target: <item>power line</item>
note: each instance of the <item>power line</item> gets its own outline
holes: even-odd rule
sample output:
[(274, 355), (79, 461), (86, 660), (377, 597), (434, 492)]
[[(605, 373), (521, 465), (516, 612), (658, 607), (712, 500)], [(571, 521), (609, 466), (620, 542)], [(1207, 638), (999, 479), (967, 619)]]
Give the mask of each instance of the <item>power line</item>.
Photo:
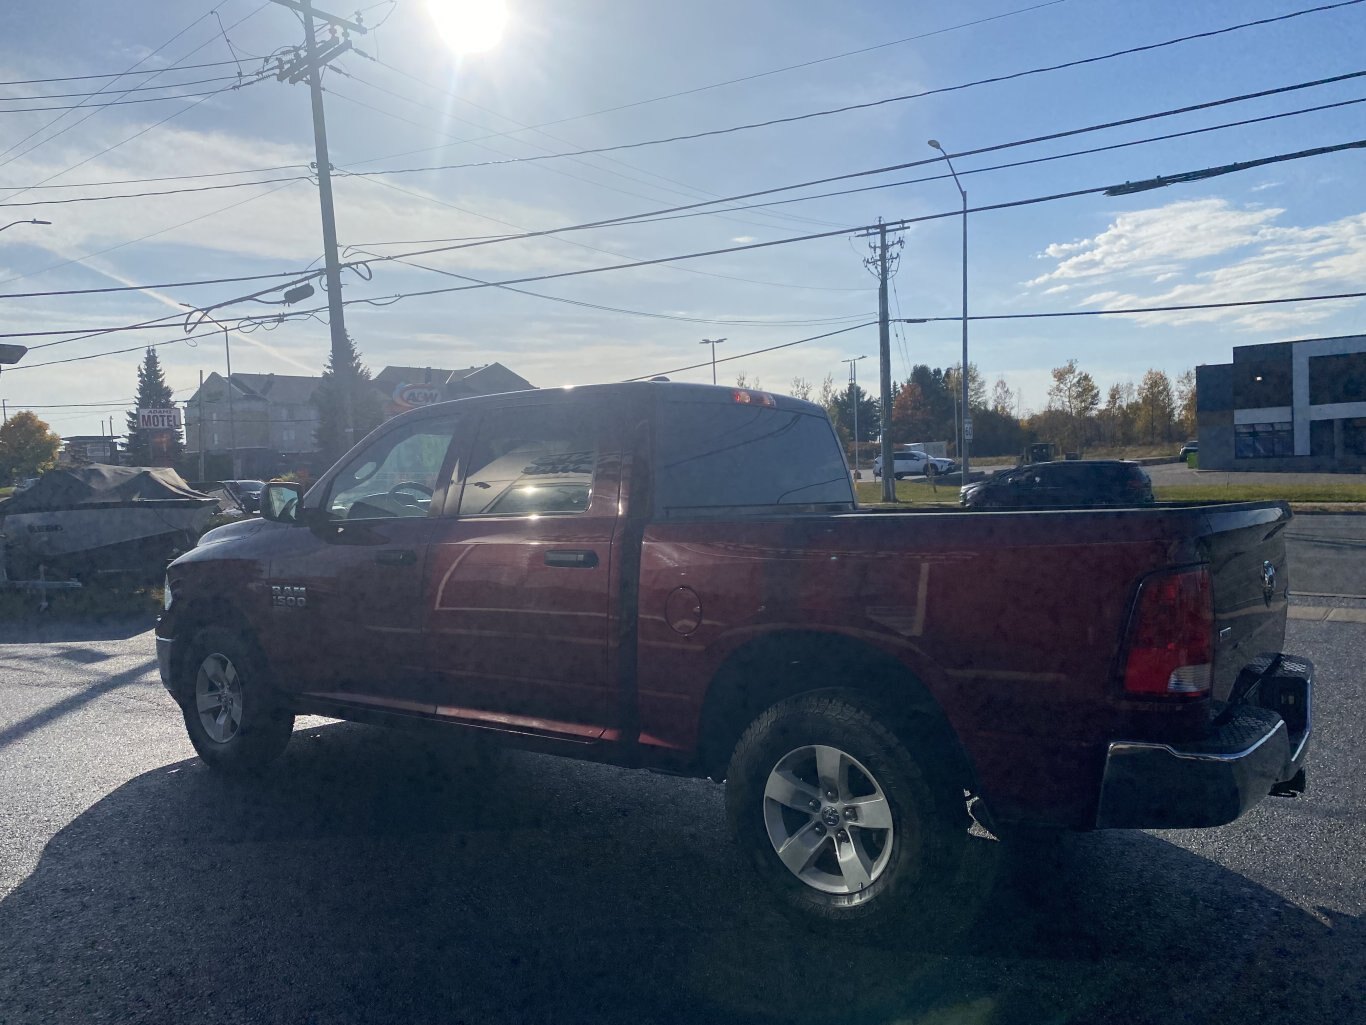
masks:
[[(1002, 320), (1073, 316), (1132, 315), (1146, 313), (1171, 312), (1318, 301), (1327, 301), (1366, 297), (1366, 291), (1331, 295), (1288, 297), (1268, 300), (1251, 300), (1235, 302), (1148, 307), (1114, 310), (1076, 311), (1052, 313), (983, 315), (970, 316), (968, 320)], [(718, 363), (742, 359), (877, 325), (875, 320), (814, 336), (716, 359)], [(711, 366), (709, 361), (625, 379), (627, 382), (648, 380), (653, 377), (684, 372)], [(910, 318), (907, 323), (961, 321), (960, 317)]]
[[(168, 69), (149, 69), (135, 70), (136, 66), (118, 73), (89, 74), (76, 76), (55, 77), (21, 80), (12, 80), (0, 81), (0, 87), (94, 80), (109, 78), (116, 79), (133, 75), (160, 75)], [(236, 61), (228, 60), (189, 65), (176, 65), (174, 70), (194, 70), (227, 66), (232, 67)], [(204, 15), (189, 26), (186, 30), (207, 16)]]
[[(44, 179), (36, 184), (41, 185), (51, 181), (137, 138), (207, 101), (209, 97), (205, 96), (186, 107), (181, 108), (159, 121), (138, 131), (131, 136), (111, 145), (88, 157)], [(97, 107), (81, 118), (58, 131), (40, 140), (31, 147), (0, 162), (1, 168), (47, 144), (74, 128), (84, 123), (100, 111)], [(50, 121), (44, 126), (2, 152), (0, 156), (5, 156), (32, 137), (66, 117), (66, 112)], [(161, 70), (158, 74), (176, 69), (177, 64), (207, 46), (214, 40), (210, 39), (185, 54), (169, 67)], [(234, 23), (231, 27), (235, 28), (258, 13), (269, 5), (269, 0), (264, 0), (260, 5)], [(199, 21), (207, 18), (205, 14), (160, 47), (155, 51), (141, 58), (134, 66), (141, 63), (173, 41)], [(29, 190), (25, 188), (7, 197), (11, 200)], [(212, 7), (208, 13), (214, 13)], [(113, 86), (113, 81), (108, 84)]]
[[(719, 136), (766, 127), (788, 124), (959, 91), (990, 84), (997, 84), (1082, 66), (1250, 28), (1263, 26), (1311, 14), (1358, 5), (1366, 0), (1343, 0), (1337, 3), (1302, 10), (1274, 17), (1257, 20), (1079, 59), (986, 78), (853, 104), (727, 127), (609, 146), (583, 149), (565, 153), (519, 158), (519, 163), (569, 156), (583, 156)], [(366, 163), (449, 148), (445, 145), (392, 154)], [(594, 115), (588, 114), (540, 123), (531, 127), (543, 128)], [(504, 132), (461, 141), (477, 142), (514, 133)], [(485, 166), (477, 163), (458, 166)]]
[(106, 287), (0, 294), (0, 299), (41, 298), (81, 295), (116, 293), (134, 291), (160, 290), (184, 287), (192, 287), (278, 278), (293, 278), (302, 279), (317, 273), (306, 271), (293, 271), (289, 272), (277, 272), (217, 278)]
[(14, 203), (10, 202), (0, 202), (0, 208), (65, 205), (83, 203), (200, 193), (284, 182), (291, 182), (312, 180), (310, 175), (296, 175), (241, 182), (237, 182), (181, 188), (155, 190), (99, 196), (68, 197), (63, 199), (33, 200)]
[[(157, 85), (148, 85), (131, 87), (119, 95), (126, 95), (133, 92), (158, 91), (221, 82), (230, 82), (239, 80), (239, 76), (228, 75)], [(93, 97), (101, 95), (101, 91), (84, 91), (80, 92), (43, 94), (23, 96), (0, 96), (0, 102), (34, 102), (42, 100)], [(20, 113), (28, 108), (17, 108)]]
[(294, 182), (285, 182), (261, 193), (158, 230), (81, 256), (65, 260), (31, 271), (0, 280), (0, 285), (34, 276), (111, 252), (153, 238), (261, 199), (290, 186)]
[[(1344, 75), (1298, 83), (1098, 124), (955, 152), (952, 157), (973, 156), (1025, 146), (1163, 118), (1352, 79), (1366, 77), (1366, 70)], [(512, 241), (552, 234), (625, 224), (713, 205), (717, 202), (731, 202), (789, 191), (940, 163), (941, 157), (930, 157), (900, 163), (733, 195), (720, 200), (704, 201), (536, 232), (506, 237), (497, 241)], [(418, 170), (432, 170), (471, 165), (444, 165), (438, 168), (392, 170), (372, 173), (412, 173)], [(407, 255), (425, 255), (434, 249)], [(478, 242), (470, 246), (490, 244), (494, 242)], [(369, 172), (348, 172), (362, 176)]]
[[(508, 286), (501, 286), (503, 290), (527, 296), (599, 311), (647, 318), (713, 325), (736, 326), (808, 326), (857, 319), (865, 314), (854, 314), (834, 317), (785, 320), (743, 319), (717, 319), (622, 308)], [(403, 265), (457, 279), (494, 286), (496, 283), (472, 276), (415, 263), (407, 260), (398, 260)]]
[[(719, 358), (714, 362), (721, 363), (749, 357), (839, 335), (871, 326), (875, 326), (878, 322), (874, 320), (793, 341), (727, 357)], [(679, 373), (710, 366), (711, 360), (704, 362), (657, 372), (632, 378), (626, 379), (624, 383), (647, 380), (653, 377)]]
[(88, 105), (84, 103), (76, 104), (21, 108), (0, 108), (0, 114), (21, 114), (46, 111), (68, 111), (82, 109), (96, 111), (115, 106), (175, 101), (220, 95), (235, 90), (236, 86), (175, 95), (106, 101), (100, 104)]
[[(872, 224), (829, 231), (637, 261), (489, 282), (484, 282), (404, 293), (342, 300), (344, 305), (366, 304), (376, 306), (392, 305), (404, 299), (532, 283), (656, 265), (731, 253), (749, 251), (848, 234), (871, 229)], [(1366, 148), (1366, 138), (1347, 143), (1261, 158), (1185, 174), (1232, 173), (1252, 167), (1353, 149)], [(969, 208), (968, 213), (1015, 208), (1106, 192), (1116, 186), (1100, 186)], [(961, 209), (889, 221), (889, 230), (903, 230), (913, 224), (962, 215)], [(374, 260), (352, 261), (342, 266), (351, 268), (376, 262), (396, 262), (417, 256), (463, 248), (453, 246), (440, 249), (395, 254)], [(287, 314), (283, 313), (272, 318), (276, 323), (324, 312), (326, 306)], [(153, 329), (162, 325), (157, 320), (141, 324), (100, 330), (95, 335), (117, 331)], [(1286, 302), (1354, 298), (1354, 292), (1337, 295), (1280, 300)], [(216, 309), (253, 298), (246, 296), (216, 304), (208, 309)], [(0, 337), (34, 337), (48, 332), (29, 332), (4, 335)], [(71, 338), (32, 347), (39, 348), (79, 340)], [(92, 354), (89, 358), (135, 350), (120, 350), (112, 353)], [(1163, 312), (1155, 308), (1128, 312)], [(11, 370), (26, 369), (37, 365), (25, 364)], [(1179, 181), (1184, 176), (1174, 176), (1164, 181)], [(254, 318), (240, 318), (238, 324), (249, 322)], [(954, 320), (962, 318), (934, 318), (938, 320)], [(277, 290), (272, 288), (256, 294)]]
[[(965, 170), (962, 174), (978, 174), (1090, 155), (1233, 128), (1246, 126), (1366, 103), (1365, 97), (1318, 105), (1122, 142)], [(75, 197), (59, 200), (38, 200), (15, 203), (0, 202), (0, 208), (67, 204), (193, 193), (290, 181), (311, 180), (309, 174), (224, 184), (99, 196)], [(869, 186), (814, 194), (776, 201), (728, 207), (724, 210), (741, 211), (850, 195), (947, 179), (947, 173), (912, 179), (906, 179)], [(39, 188), (66, 188), (179, 180), (183, 178), (219, 177), (253, 172), (251, 168), (238, 171), (149, 179), (133, 179), (76, 185), (46, 185)], [(393, 172), (340, 172), (348, 176), (360, 177), (426, 201), (442, 202), (379, 180), (376, 175)], [(710, 210), (671, 216), (631, 215), (630, 223), (656, 223), (660, 221), (710, 215)], [(471, 216), (487, 216), (469, 209), (442, 203)], [(853, 177), (884, 173), (884, 168), (854, 173)], [(261, 169), (267, 171), (309, 167), (303, 164)], [(931, 158), (900, 167), (938, 163), (940, 158)], [(405, 244), (452, 241), (448, 239), (411, 240)], [(778, 191), (807, 187), (807, 183), (779, 187)], [(509, 236), (479, 236), (476, 240), (500, 240)], [(1009, 147), (1028, 144), (1032, 140), (1003, 144)], [(727, 202), (725, 196), (701, 204)], [(768, 194), (772, 189), (739, 197)], [(358, 243), (363, 246), (392, 243)], [(689, 207), (675, 207), (668, 210), (685, 210)], [(511, 223), (493, 219), (498, 223)]]
[[(564, 145), (578, 145), (562, 137), (536, 128), (463, 97), (457, 93), (425, 81), (400, 68), (375, 59), (380, 67), (442, 96), (514, 124), (521, 130), (530, 131)], [(575, 162), (595, 170), (600, 170), (624, 179), (692, 198), (702, 195), (716, 196), (717, 194), (607, 155), (600, 155), (601, 160), (638, 172), (680, 188), (656, 185), (643, 179), (575, 158)], [(400, 94), (388, 90), (348, 73), (348, 77), (361, 84), (375, 89), (429, 111), (435, 109)], [(784, 213), (776, 215), (784, 220), (831, 224), (827, 221)], [(464, 119), (459, 119), (480, 128), (486, 127)], [(438, 111), (444, 116), (451, 116), (445, 111)]]
[[(1045, 319), (1121, 315), (1134, 315), (1288, 304), (1304, 302), (1337, 301), (1366, 297), (1366, 292), (1348, 292), (1342, 293), (1208, 303), (1138, 307), (1110, 309), (982, 315), (971, 315), (967, 319), (985, 321)], [(905, 319), (905, 323), (959, 322), (962, 318), (958, 316), (911, 318)]]

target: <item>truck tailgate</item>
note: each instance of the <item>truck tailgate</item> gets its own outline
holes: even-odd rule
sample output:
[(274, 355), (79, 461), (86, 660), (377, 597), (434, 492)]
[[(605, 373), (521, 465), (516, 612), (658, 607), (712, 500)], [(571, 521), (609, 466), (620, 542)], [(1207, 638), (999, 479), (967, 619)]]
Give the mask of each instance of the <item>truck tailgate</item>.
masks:
[(1289, 588), (1284, 535), (1292, 516), (1287, 505), (1265, 506), (1250, 524), (1246, 509), (1236, 514), (1222, 509), (1212, 509), (1208, 514), (1207, 532), (1198, 542), (1203, 558), (1208, 562), (1213, 580), (1216, 635), (1213, 692), (1215, 699), (1226, 699), (1240, 670), (1260, 654), (1282, 651)]

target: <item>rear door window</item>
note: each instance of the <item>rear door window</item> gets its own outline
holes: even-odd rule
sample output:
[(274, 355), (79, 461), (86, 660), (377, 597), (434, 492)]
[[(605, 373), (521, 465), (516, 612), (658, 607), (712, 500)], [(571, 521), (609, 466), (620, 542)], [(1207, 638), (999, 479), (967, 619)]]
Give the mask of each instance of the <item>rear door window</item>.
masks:
[(748, 405), (682, 401), (661, 402), (656, 431), (657, 472), (655, 506), (657, 516), (679, 516), (706, 510), (782, 506), (849, 506), (854, 502), (849, 470), (829, 422), (824, 417), (810, 413)]
[(597, 459), (596, 421), (590, 410), (575, 406), (522, 406), (495, 410), (485, 417), (470, 457), (459, 509), (460, 516), (531, 516), (577, 514), (588, 510)]

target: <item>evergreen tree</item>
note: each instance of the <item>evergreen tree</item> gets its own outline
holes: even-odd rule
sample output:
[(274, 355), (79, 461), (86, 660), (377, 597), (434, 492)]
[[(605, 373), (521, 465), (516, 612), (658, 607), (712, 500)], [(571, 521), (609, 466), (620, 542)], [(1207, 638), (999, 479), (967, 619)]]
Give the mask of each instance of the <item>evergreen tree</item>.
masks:
[[(340, 458), (354, 442), (358, 441), (383, 420), (383, 409), (379, 394), (373, 385), (370, 370), (362, 364), (354, 342), (348, 337), (348, 360), (338, 371), (330, 354), (320, 383), (314, 394), (313, 403), (318, 412), (319, 423), (315, 433), (315, 446), (328, 465)], [(350, 394), (353, 431), (349, 439), (345, 427), (345, 399)]]
[(135, 466), (173, 466), (179, 464), (184, 449), (180, 429), (140, 429), (138, 419), (138, 409), (168, 409), (174, 406), (171, 389), (167, 384), (155, 349), (149, 346), (139, 369), (135, 408), (127, 414), (128, 440), (127, 451), (129, 464)]

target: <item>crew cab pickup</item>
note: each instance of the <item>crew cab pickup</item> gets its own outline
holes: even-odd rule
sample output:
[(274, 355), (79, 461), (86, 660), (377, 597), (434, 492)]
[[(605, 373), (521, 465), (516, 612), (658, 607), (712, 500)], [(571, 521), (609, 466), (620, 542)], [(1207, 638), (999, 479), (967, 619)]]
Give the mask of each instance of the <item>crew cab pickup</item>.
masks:
[(217, 528), (171, 565), (156, 639), (160, 671), (202, 759), (216, 769), (255, 774), (283, 750), (298, 713), (466, 733), (557, 753), (724, 780), (729, 820), (747, 859), (787, 908), (828, 928), (880, 928), (935, 909), (966, 851), (972, 818), (1003, 840), (1040, 828), (1213, 827), (1232, 821), (1270, 793), (1301, 792), (1311, 724), (1312, 665), (1282, 651), (1288, 589), (1283, 534), (1292, 514), (1283, 503), (996, 512), (860, 510), (840, 444), (823, 410), (805, 401), (743, 389), (654, 382), (477, 397), (415, 409), (378, 427), (310, 488), (271, 482), (262, 494), (262, 517)]

